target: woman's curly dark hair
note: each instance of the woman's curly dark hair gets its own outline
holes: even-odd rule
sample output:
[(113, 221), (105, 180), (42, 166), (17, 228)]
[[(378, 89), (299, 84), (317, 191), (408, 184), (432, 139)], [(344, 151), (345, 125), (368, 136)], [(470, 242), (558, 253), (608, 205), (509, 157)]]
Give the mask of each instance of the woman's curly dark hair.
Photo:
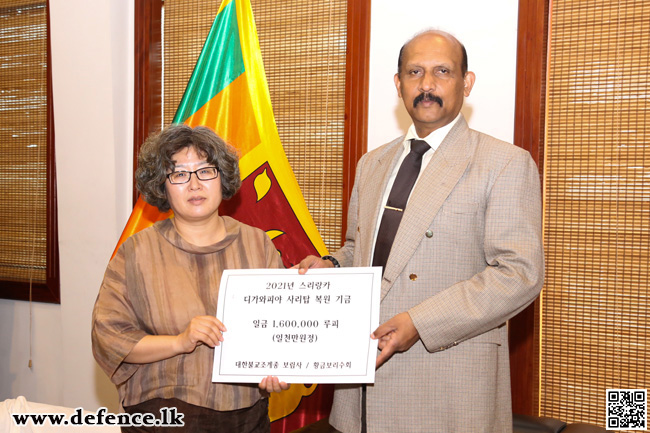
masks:
[(166, 192), (165, 183), (167, 179), (166, 175), (174, 169), (173, 155), (186, 148), (194, 148), (199, 155), (205, 158), (208, 163), (218, 168), (222, 187), (222, 198), (227, 200), (237, 192), (241, 185), (239, 166), (239, 158), (235, 149), (229, 145), (214, 132), (210, 128), (199, 126), (193, 128), (183, 124), (172, 124), (161, 131), (153, 134), (148, 137), (142, 147), (138, 159), (138, 167), (135, 174), (137, 188), (147, 203), (158, 208), (162, 212), (168, 211), (170, 207)]

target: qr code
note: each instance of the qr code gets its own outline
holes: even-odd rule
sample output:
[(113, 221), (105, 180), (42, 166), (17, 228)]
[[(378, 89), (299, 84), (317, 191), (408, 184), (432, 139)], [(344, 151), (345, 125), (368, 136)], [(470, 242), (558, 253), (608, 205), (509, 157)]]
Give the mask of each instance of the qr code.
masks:
[(607, 389), (606, 405), (607, 403), (606, 420), (607, 429), (636, 430), (647, 430), (647, 389)]

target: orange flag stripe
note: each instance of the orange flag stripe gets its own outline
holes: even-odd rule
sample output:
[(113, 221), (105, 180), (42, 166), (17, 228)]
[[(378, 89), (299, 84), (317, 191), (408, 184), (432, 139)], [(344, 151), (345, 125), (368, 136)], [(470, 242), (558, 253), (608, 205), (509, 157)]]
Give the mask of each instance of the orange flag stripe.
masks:
[(157, 208), (146, 203), (140, 195), (137, 201), (130, 216), (112, 255), (111, 260), (116, 255), (117, 251), (124, 241), (133, 234), (138, 232), (141, 230), (150, 226), (155, 222), (166, 219), (174, 214), (171, 210), (165, 213), (161, 213)]
[(216, 133), (238, 149), (241, 156), (245, 155), (261, 143), (257, 122), (256, 121), (246, 72), (237, 78), (229, 85), (183, 122), (190, 126), (209, 125), (213, 127)]

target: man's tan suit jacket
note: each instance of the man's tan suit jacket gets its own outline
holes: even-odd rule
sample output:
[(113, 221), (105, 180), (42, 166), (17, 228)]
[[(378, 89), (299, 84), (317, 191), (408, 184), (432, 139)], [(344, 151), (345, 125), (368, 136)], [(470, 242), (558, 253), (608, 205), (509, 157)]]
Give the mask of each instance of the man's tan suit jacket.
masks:
[[(420, 335), (420, 340), (408, 351), (396, 354), (377, 370), (375, 384), (367, 386), (367, 410), (368, 432), (464, 432), (508, 432), (512, 430), (510, 383), (506, 321), (530, 304), (539, 294), (543, 283), (544, 265), (541, 228), (541, 193), (537, 167), (527, 151), (468, 128), (465, 118), (460, 118), (436, 151), (415, 186), (405, 211), (386, 266), (382, 282), (380, 322), (384, 322), (399, 313), (408, 311)], [(346, 244), (334, 255), (343, 266), (370, 266), (375, 232), (382, 198), (389, 177), (403, 149), (402, 137), (363, 156), (359, 162), (349, 208)], [(330, 423), (343, 432), (360, 432), (361, 387), (345, 385), (337, 388)]]

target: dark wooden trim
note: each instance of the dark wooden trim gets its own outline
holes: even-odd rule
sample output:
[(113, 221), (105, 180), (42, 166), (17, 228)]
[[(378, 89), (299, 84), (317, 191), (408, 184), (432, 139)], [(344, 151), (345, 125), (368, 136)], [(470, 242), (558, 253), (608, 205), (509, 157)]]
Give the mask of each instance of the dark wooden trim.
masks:
[(345, 104), (343, 178), (343, 200), (342, 239), (344, 239), (347, 225), (347, 211), (355, 177), (356, 165), (360, 157), (367, 151), (369, 67), (371, 0), (348, 0), (347, 21), (346, 85)]
[(50, 24), (50, 2), (47, 0), (47, 7), (47, 122), (47, 218), (46, 229), (47, 233), (46, 256), (46, 265), (47, 269), (46, 276), (47, 291), (50, 295), (51, 302), (60, 303), (60, 277), (58, 231), (58, 215), (57, 192), (56, 163), (55, 140), (55, 132), (52, 73), (51, 37)]
[[(2, 280), (0, 283), (0, 299), (7, 299), (25, 301), (29, 301), (30, 297), (29, 282), (21, 281)], [(53, 285), (49, 283), (32, 283), (32, 294), (31, 301), (38, 302), (60, 304), (60, 296), (59, 287)]]
[(548, 25), (549, 0), (538, 1), (534, 0), (519, 0), (519, 11), (516, 92), (514, 144), (528, 150), (538, 164), (541, 174), (543, 169), (544, 111)]
[[(57, 196), (56, 185), (55, 140), (53, 102), (51, 60), (50, 4), (49, 0), (46, 3), (47, 27), (47, 105), (46, 123), (47, 133), (46, 145), (47, 149), (46, 162), (47, 171), (46, 200), (46, 283), (32, 283), (32, 289), (31, 300), (38, 302), (60, 303), (60, 281), (58, 235)], [(29, 282), (21, 281), (6, 281), (0, 281), (0, 298), (30, 301), (30, 291)]]
[[(514, 144), (529, 151), (538, 165), (541, 179), (543, 171), (545, 88), (548, 28), (549, 0), (519, 0), (519, 7), (515, 120)], [(539, 300), (538, 300), (509, 322), (509, 335), (513, 412), (528, 415), (538, 415), (539, 319), (538, 321)]]
[[(147, 136), (152, 132), (160, 129), (162, 122), (161, 106), (162, 78), (162, 46), (161, 36), (162, 14), (162, 0), (135, 0), (134, 27), (134, 53), (135, 57), (134, 66), (134, 146), (133, 161), (136, 168), (140, 148)], [(137, 200), (137, 193), (134, 180), (133, 187), (133, 205)]]

